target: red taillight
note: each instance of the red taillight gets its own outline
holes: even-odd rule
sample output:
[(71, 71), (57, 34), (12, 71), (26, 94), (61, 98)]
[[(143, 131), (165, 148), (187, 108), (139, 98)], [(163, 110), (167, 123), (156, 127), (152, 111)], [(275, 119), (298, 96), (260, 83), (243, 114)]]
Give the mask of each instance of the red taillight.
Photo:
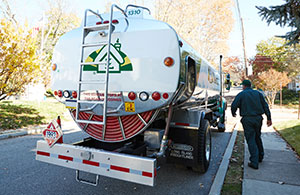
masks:
[(62, 97), (63, 95), (63, 93), (60, 89), (58, 92), (58, 97)]
[(113, 20), (112, 21), (113, 24), (118, 24), (119, 22), (119, 21), (115, 19)]
[(169, 96), (168, 93), (164, 93), (163, 96), (164, 99), (168, 99)]
[(136, 98), (136, 94), (134, 92), (130, 92), (128, 95), (128, 98), (131, 100), (135, 100)]
[(174, 63), (174, 62), (173, 58), (169, 57), (168, 57), (164, 59), (164, 64), (169, 67), (171, 67)]
[[(95, 24), (97, 25), (104, 24), (108, 24), (109, 22), (110, 21), (106, 20), (102, 22), (100, 21)], [(119, 21), (115, 19), (113, 20), (112, 21), (113, 24), (118, 24), (119, 22)]]
[(58, 94), (58, 92), (56, 91), (54, 91), (54, 95), (57, 96)]
[(158, 92), (154, 92), (152, 95), (152, 99), (156, 101), (158, 101), (161, 97), (160, 93)]
[(72, 97), (75, 98), (77, 98), (77, 92), (75, 91), (72, 92)]

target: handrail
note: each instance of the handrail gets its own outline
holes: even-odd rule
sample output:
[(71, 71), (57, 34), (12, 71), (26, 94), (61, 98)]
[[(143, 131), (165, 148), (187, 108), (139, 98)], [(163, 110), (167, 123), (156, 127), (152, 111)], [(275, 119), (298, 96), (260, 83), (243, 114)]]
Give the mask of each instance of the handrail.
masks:
[(121, 8), (115, 4), (112, 4), (111, 9), (111, 11), (113, 11), (113, 7), (115, 7), (121, 11), (126, 17), (128, 17), (126, 13), (126, 9), (125, 11)]
[(125, 11), (121, 8), (115, 4), (112, 4), (111, 9), (111, 15), (110, 24), (111, 26), (111, 22), (113, 14), (113, 8), (115, 7), (121, 11), (125, 17), (125, 20), (127, 25), (124, 31), (125, 32), (126, 32), (129, 26), (129, 23), (127, 18), (128, 18), (127, 14), (126, 13), (126, 9)]
[(86, 26), (86, 23), (87, 13), (90, 12), (99, 17), (102, 23), (103, 21), (103, 19), (101, 15), (97, 13), (90, 9), (86, 9), (85, 12), (85, 17), (84, 26)]
[(132, 5), (134, 4), (130, 4), (126, 6), (125, 12), (127, 12), (128, 7), (132, 7), (144, 9), (148, 11), (151, 16), (151, 11), (147, 8), (142, 6)]

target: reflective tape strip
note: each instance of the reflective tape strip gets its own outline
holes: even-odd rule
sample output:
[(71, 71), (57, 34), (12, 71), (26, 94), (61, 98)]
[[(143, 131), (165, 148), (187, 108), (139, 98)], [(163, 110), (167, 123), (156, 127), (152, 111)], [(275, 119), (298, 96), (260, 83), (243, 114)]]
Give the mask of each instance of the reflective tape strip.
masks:
[(175, 125), (182, 126), (190, 126), (190, 124), (186, 123), (175, 123)]
[(50, 157), (50, 153), (45, 152), (41, 151), (37, 151), (38, 156), (39, 155), (46, 156)]
[(98, 162), (86, 160), (83, 160), (82, 163), (85, 164), (86, 164), (99, 167), (100, 163)]
[(112, 166), (111, 164), (110, 169), (113, 170), (124, 172), (130, 173), (130, 169), (128, 168), (121, 167), (113, 165)]
[[(36, 154), (53, 158), (55, 158), (63, 160), (71, 161), (88, 165), (104, 168), (108, 170), (111, 170), (123, 172), (131, 174), (133, 174), (148, 177), (152, 178), (153, 176), (153, 174), (150, 172), (142, 171), (128, 168), (114, 165), (110, 165), (105, 163), (95, 162), (97, 161), (83, 160), (79, 159), (68, 156), (63, 155), (55, 154), (50, 153), (41, 151), (37, 151)], [(154, 177), (156, 176), (156, 168), (154, 171)]]
[(148, 172), (144, 172), (143, 170), (142, 175), (143, 176), (144, 176), (152, 178), (152, 173)]
[(73, 158), (71, 157), (62, 155), (58, 155), (58, 158), (64, 160), (73, 161)]

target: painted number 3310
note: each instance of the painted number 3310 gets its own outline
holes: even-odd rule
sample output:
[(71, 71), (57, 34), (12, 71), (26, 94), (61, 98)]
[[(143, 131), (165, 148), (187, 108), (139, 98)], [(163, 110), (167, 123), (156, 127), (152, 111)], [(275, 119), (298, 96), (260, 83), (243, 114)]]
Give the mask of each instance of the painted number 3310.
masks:
[(132, 10), (128, 11), (128, 15), (132, 16), (133, 15), (139, 15), (141, 12), (141, 10), (137, 9), (139, 10)]

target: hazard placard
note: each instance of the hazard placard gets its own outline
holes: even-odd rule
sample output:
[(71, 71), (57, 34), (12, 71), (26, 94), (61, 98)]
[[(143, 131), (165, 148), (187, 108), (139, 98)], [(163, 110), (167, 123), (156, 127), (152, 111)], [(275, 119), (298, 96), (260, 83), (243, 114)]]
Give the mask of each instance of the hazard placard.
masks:
[(63, 134), (60, 125), (56, 122), (58, 121), (54, 120), (47, 126), (47, 128), (43, 130), (42, 134), (44, 138), (47, 142), (50, 147), (51, 147), (61, 138)]

